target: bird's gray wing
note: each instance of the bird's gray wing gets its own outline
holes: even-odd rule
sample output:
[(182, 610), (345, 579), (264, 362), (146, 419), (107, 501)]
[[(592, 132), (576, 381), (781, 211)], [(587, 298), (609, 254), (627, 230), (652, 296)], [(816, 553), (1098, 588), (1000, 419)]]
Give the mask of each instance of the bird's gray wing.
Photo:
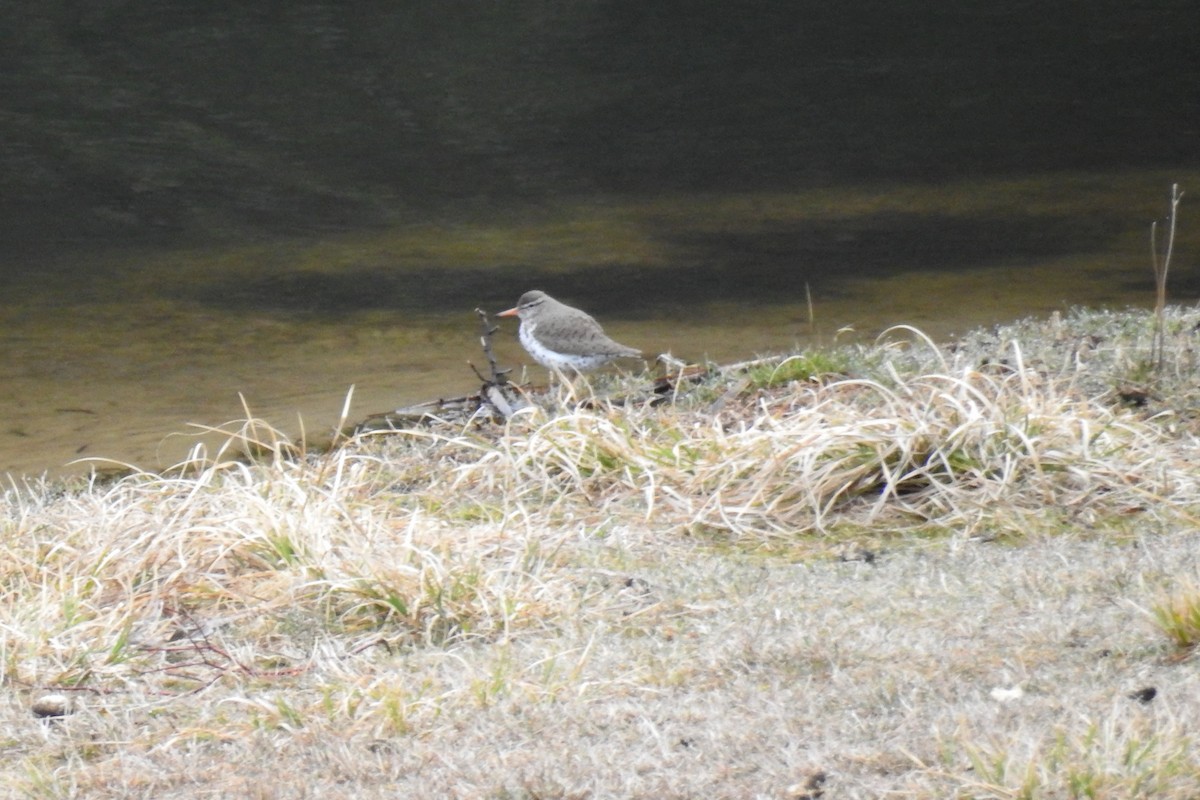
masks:
[(568, 355), (631, 355), (641, 353), (633, 348), (624, 346), (608, 337), (598, 322), (589, 315), (576, 309), (570, 309), (573, 313), (563, 315), (555, 319), (544, 320), (538, 323), (537, 330), (540, 335), (555, 338), (556, 349)]

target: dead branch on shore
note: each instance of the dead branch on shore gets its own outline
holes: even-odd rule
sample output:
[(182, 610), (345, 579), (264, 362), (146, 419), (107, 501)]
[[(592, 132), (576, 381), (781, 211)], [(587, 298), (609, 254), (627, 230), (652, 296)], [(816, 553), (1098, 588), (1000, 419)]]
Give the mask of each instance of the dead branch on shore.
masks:
[(472, 362), (467, 362), (476, 375), (485, 385), (492, 384), (500, 386), (510, 384), (506, 376), (511, 372), (511, 368), (501, 370), (495, 357), (492, 346), (492, 337), (499, 330), (499, 326), (492, 324), (488, 316), (487, 312), (477, 307), (474, 312), (479, 316), (481, 328), (480, 343), (489, 366), (490, 378), (482, 375)]
[[(473, 394), (447, 398), (439, 398), (381, 413), (372, 414), (348, 430), (349, 435), (398, 429), (440, 422), (462, 425), (473, 419), (507, 420), (521, 409), (529, 406), (549, 391), (547, 386), (518, 385), (507, 379), (512, 369), (500, 367), (493, 349), (493, 336), (499, 329), (482, 309), (475, 308), (481, 325), (480, 342), (487, 365), (486, 375), (470, 360), (467, 364), (482, 383), (479, 391)], [(657, 359), (661, 372), (652, 378), (650, 383), (619, 395), (605, 397), (604, 402), (616, 405), (643, 404), (658, 405), (670, 402), (684, 389), (716, 376), (745, 372), (756, 366), (771, 362), (771, 358), (752, 359), (727, 365), (694, 365), (663, 355)], [(593, 405), (594, 400), (589, 398), (580, 403), (584, 408)]]
[(512, 368), (501, 369), (494, 353), (492, 338), (500, 328), (492, 323), (486, 311), (476, 308), (480, 323), (480, 342), (488, 367), (488, 375), (483, 374), (471, 360), (466, 363), (482, 383), (480, 390), (475, 394), (450, 398), (441, 398), (369, 416), (351, 429), (353, 434), (402, 428), (442, 420), (460, 424), (477, 417), (508, 419), (520, 409), (530, 405), (523, 389), (507, 379)]

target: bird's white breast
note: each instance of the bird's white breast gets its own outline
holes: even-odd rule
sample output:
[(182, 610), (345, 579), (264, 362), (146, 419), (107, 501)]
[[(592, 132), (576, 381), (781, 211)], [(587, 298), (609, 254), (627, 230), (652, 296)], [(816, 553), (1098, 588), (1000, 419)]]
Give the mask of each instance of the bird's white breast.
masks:
[(613, 355), (567, 355), (556, 352), (546, 347), (535, 335), (536, 323), (521, 322), (518, 334), (520, 343), (538, 363), (550, 369), (562, 371), (566, 370), (587, 371), (595, 369), (613, 359)]

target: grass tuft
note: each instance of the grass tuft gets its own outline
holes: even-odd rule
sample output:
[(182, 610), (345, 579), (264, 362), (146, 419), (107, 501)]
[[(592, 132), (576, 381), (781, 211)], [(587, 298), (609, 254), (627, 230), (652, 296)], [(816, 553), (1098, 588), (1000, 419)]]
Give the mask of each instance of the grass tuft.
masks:
[(1152, 613), (1155, 621), (1162, 632), (1179, 651), (1190, 653), (1200, 644), (1200, 590), (1193, 583), (1177, 590), (1165, 599), (1153, 606)]
[[(1134, 405), (1123, 394), (1156, 332), (1149, 313), (1081, 312), (974, 333), (942, 348), (911, 329), (893, 331), (878, 344), (767, 360), (714, 376), (663, 405), (614, 405), (603, 384), (573, 387), (497, 426), (476, 421), (362, 435), (319, 453), (252, 418), (222, 427), (229, 440), (171, 470), (65, 485), (13, 480), (0, 496), (0, 672), (7, 691), (0, 724), (11, 747), (0, 780), (24, 796), (610, 796), (789, 796), (810, 785), (843, 797), (1193, 797), (1200, 793), (1198, 680), (1190, 658), (1166, 658), (1154, 632), (1133, 623), (1144, 606), (1180, 654), (1190, 655), (1200, 634), (1200, 599), (1191, 584), (1200, 518), (1195, 330), (1200, 312), (1168, 309), (1165, 356), (1153, 392)], [(71, 712), (48, 721), (30, 712), (38, 697), (68, 695)], [(1178, 586), (1165, 600), (1146, 602), (1147, 586)]]
[(845, 368), (845, 362), (834, 354), (819, 351), (791, 356), (782, 359), (754, 365), (748, 372), (747, 376), (751, 386), (757, 389), (771, 389), (795, 382), (803, 382), (814, 381), (841, 373)]

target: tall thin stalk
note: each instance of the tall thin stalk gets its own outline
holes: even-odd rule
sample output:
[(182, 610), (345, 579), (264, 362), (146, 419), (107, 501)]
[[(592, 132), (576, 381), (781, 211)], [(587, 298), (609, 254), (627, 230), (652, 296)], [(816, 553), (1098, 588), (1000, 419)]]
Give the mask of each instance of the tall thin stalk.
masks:
[(1177, 184), (1173, 184), (1172, 188), (1165, 253), (1160, 262), (1157, 226), (1157, 221), (1152, 222), (1151, 235), (1151, 255), (1156, 287), (1156, 298), (1154, 332), (1151, 357), (1151, 362), (1156, 373), (1160, 372), (1163, 364), (1165, 344), (1165, 330), (1164, 321), (1166, 298), (1166, 283), (1173, 250), (1176, 228), (1177, 209), (1183, 195)]

